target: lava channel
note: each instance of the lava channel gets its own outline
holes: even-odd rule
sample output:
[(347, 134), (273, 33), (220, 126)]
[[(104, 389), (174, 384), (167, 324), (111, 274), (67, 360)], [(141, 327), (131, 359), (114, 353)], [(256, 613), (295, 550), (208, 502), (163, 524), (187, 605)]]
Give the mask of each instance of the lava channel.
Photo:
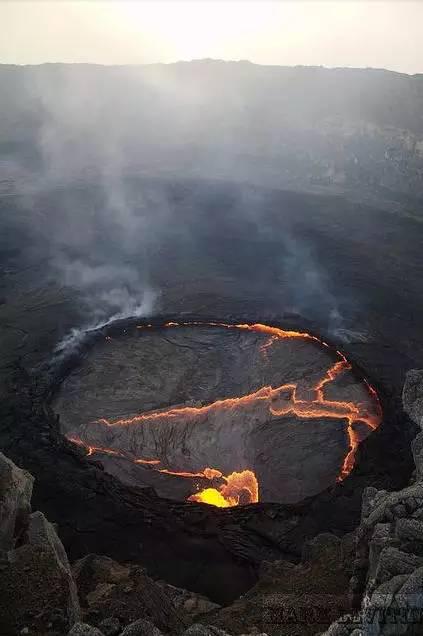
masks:
[[(382, 417), (381, 406), (375, 389), (364, 379), (364, 383), (374, 406), (373, 412), (369, 412), (368, 406), (360, 402), (329, 400), (325, 398), (325, 388), (341, 374), (351, 369), (351, 365), (343, 354), (337, 350), (331, 350), (339, 358), (310, 390), (311, 399), (300, 399), (297, 395), (297, 383), (283, 384), (277, 387), (265, 386), (254, 392), (239, 397), (222, 399), (200, 407), (177, 407), (154, 412), (142, 413), (131, 418), (119, 419), (113, 421), (103, 418), (96, 422), (108, 427), (130, 426), (135, 423), (166, 419), (171, 420), (181, 418), (185, 419), (202, 414), (212, 410), (239, 409), (256, 401), (265, 401), (268, 405), (269, 417), (280, 417), (291, 415), (305, 419), (323, 418), (346, 419), (348, 427), (349, 448), (338, 476), (338, 481), (344, 480), (354, 467), (356, 451), (362, 438), (354, 427), (358, 423), (362, 423), (371, 430), (375, 430), (380, 425)], [(199, 502), (221, 507), (228, 507), (257, 503), (259, 499), (259, 485), (257, 477), (249, 468), (225, 476), (216, 468), (206, 467), (200, 472), (190, 472), (174, 471), (161, 467), (161, 460), (153, 458), (135, 458), (122, 450), (94, 446), (74, 435), (67, 435), (69, 441), (85, 448), (88, 454), (102, 453), (127, 459), (137, 464), (145, 465), (158, 472), (183, 478), (196, 478), (210, 481), (211, 485), (189, 496), (188, 501)], [(244, 330), (269, 335), (268, 339), (260, 348), (263, 355), (267, 358), (269, 348), (280, 339), (295, 338), (314, 341), (330, 349), (329, 345), (315, 336), (306, 332), (286, 331), (279, 328), (259, 323), (251, 324), (233, 324), (217, 322), (168, 322), (161, 326), (166, 328), (191, 327), (215, 327), (238, 330)], [(157, 328), (157, 326), (149, 324), (136, 327), (143, 330)], [(283, 402), (279, 408), (273, 405), (279, 401)]]

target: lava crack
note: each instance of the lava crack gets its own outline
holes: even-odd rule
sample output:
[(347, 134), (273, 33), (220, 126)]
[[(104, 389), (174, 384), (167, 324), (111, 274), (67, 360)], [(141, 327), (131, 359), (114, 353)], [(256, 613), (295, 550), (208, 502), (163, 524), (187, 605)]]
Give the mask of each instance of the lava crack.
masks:
[[(110, 427), (126, 427), (142, 422), (152, 422), (156, 420), (183, 421), (213, 411), (240, 409), (255, 402), (265, 401), (270, 418), (291, 415), (305, 419), (324, 418), (345, 419), (347, 423), (349, 447), (337, 480), (343, 480), (351, 471), (354, 465), (356, 452), (362, 438), (356, 425), (360, 423), (374, 431), (381, 422), (381, 408), (376, 392), (367, 381), (364, 381), (374, 406), (373, 412), (369, 412), (368, 407), (360, 402), (348, 402), (325, 399), (325, 388), (344, 372), (351, 369), (351, 365), (340, 351), (335, 350), (338, 359), (315, 385), (310, 388), (310, 399), (300, 399), (297, 395), (297, 383), (283, 384), (277, 387), (265, 386), (254, 392), (238, 397), (222, 399), (200, 407), (178, 407), (147, 413), (142, 413), (131, 418), (123, 418), (112, 421), (102, 417), (97, 423)], [(112, 448), (102, 448), (91, 445), (75, 435), (67, 437), (70, 441), (85, 448), (90, 456), (95, 453), (103, 453), (125, 458), (138, 464), (143, 464), (160, 473), (184, 478), (199, 478), (209, 480), (211, 485), (188, 497), (189, 501), (206, 503), (220, 507), (229, 507), (243, 504), (259, 502), (259, 485), (257, 477), (253, 471), (247, 467), (243, 470), (225, 476), (216, 468), (205, 467), (202, 471), (194, 472), (173, 471), (168, 468), (161, 467), (161, 460), (153, 458), (136, 458), (123, 451)], [(313, 340), (328, 348), (330, 346), (318, 338), (305, 332), (287, 331), (260, 323), (250, 324), (232, 324), (216, 322), (167, 322), (164, 328), (193, 327), (214, 327), (255, 332), (267, 335), (268, 339), (259, 349), (266, 358), (269, 350), (279, 339), (294, 338)], [(153, 325), (140, 326), (137, 329), (152, 329)]]

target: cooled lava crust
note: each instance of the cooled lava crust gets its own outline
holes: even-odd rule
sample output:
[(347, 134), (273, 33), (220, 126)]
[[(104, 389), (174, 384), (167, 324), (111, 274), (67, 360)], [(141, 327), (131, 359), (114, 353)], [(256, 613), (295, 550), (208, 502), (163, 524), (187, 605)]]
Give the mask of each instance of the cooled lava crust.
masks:
[(100, 459), (106, 470), (132, 485), (153, 487), (160, 497), (201, 502), (223, 507), (262, 502), (295, 503), (320, 492), (348, 475), (354, 466), (358, 446), (381, 422), (381, 407), (376, 392), (364, 378), (359, 378), (344, 355), (312, 334), (262, 324), (207, 322), (168, 322), (158, 325), (130, 322), (98, 333), (83, 357), (64, 380), (53, 401), (53, 407), (60, 416), (62, 430), (68, 439)]

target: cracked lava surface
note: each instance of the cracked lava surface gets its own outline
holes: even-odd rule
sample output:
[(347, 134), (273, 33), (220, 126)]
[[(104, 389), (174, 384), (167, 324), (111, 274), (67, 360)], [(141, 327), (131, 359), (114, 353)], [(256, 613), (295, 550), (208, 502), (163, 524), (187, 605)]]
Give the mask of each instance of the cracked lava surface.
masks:
[(358, 444), (381, 423), (381, 407), (375, 391), (366, 381), (355, 378), (346, 357), (311, 334), (285, 330), (263, 324), (191, 323), (171, 323), (160, 326), (146, 325), (121, 330), (122, 334), (97, 343), (64, 382), (54, 402), (54, 409), (59, 413), (63, 432), (72, 441), (103, 462), (105, 469), (132, 485), (153, 486), (160, 496), (200, 502), (226, 507), (263, 501), (295, 502), (321, 491), (335, 481), (344, 479), (353, 469)]

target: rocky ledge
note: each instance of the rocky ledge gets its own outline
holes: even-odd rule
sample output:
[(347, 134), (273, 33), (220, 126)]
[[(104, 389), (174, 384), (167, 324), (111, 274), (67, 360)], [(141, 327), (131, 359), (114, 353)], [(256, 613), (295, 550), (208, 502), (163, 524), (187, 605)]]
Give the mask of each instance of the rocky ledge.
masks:
[(412, 444), (415, 468), (411, 483), (397, 493), (368, 487), (363, 494), (361, 523), (356, 530), (341, 537), (329, 533), (319, 534), (312, 540), (305, 543), (301, 559), (293, 563), (287, 560), (262, 562), (256, 585), (229, 606), (221, 607), (204, 596), (152, 579), (139, 564), (125, 562), (119, 563), (104, 555), (89, 554), (71, 564), (54, 527), (41, 512), (30, 512), (34, 478), (0, 453), (0, 633), (5, 636), (227, 636), (231, 635), (306, 636), (317, 634), (328, 636), (367, 636), (414, 635), (422, 633), (423, 615), (423, 371), (408, 372), (403, 392), (403, 409), (420, 429)]
[[(342, 540), (330, 534), (319, 535), (305, 547), (302, 560), (297, 565), (287, 561), (263, 562), (256, 585), (247, 594), (228, 607), (221, 607), (204, 596), (171, 585), (161, 580), (153, 580), (141, 566), (133, 563), (119, 563), (104, 555), (88, 554), (71, 565), (53, 524), (49, 523), (41, 512), (31, 512), (31, 497), (34, 478), (0, 453), (0, 548), (1, 552), (0, 605), (0, 633), (5, 636), (190, 636), (271, 635), (275, 633), (272, 621), (266, 616), (288, 603), (294, 609), (312, 594), (318, 594), (323, 586), (326, 590), (343, 598), (343, 611), (349, 607), (347, 595), (351, 560), (352, 536), (347, 534)], [(316, 624), (308, 624), (306, 631), (294, 632), (289, 622), (279, 634), (313, 634)], [(331, 617), (338, 618), (339, 609)]]
[(350, 585), (350, 596), (356, 611), (340, 618), (325, 632), (325, 636), (368, 636), (414, 635), (423, 633), (423, 370), (408, 371), (403, 391), (403, 409), (420, 429), (412, 444), (415, 469), (412, 480), (409, 486), (397, 492), (388, 492), (369, 487), (364, 491), (361, 523), (356, 534), (356, 553)]
[(6, 635), (10, 634), (29, 633), (29, 625), (33, 634), (42, 634), (54, 627), (59, 627), (63, 630), (82, 618), (76, 586), (65, 550), (54, 528), (40, 511), (31, 513), (31, 498), (34, 478), (27, 472), (19, 468), (0, 453), (0, 597), (1, 601), (0, 620), (0, 633)]
[(226, 632), (216, 627), (200, 625), (196, 620), (221, 608), (204, 597), (150, 578), (140, 566), (129, 564), (120, 564), (107, 557), (90, 554), (70, 565), (67, 555), (54, 527), (40, 511), (31, 512), (31, 498), (34, 479), (28, 472), (19, 468), (0, 452), (0, 633), (4, 636), (26, 635), (45, 636), (157, 636), (164, 634), (191, 636), (226, 636)]

